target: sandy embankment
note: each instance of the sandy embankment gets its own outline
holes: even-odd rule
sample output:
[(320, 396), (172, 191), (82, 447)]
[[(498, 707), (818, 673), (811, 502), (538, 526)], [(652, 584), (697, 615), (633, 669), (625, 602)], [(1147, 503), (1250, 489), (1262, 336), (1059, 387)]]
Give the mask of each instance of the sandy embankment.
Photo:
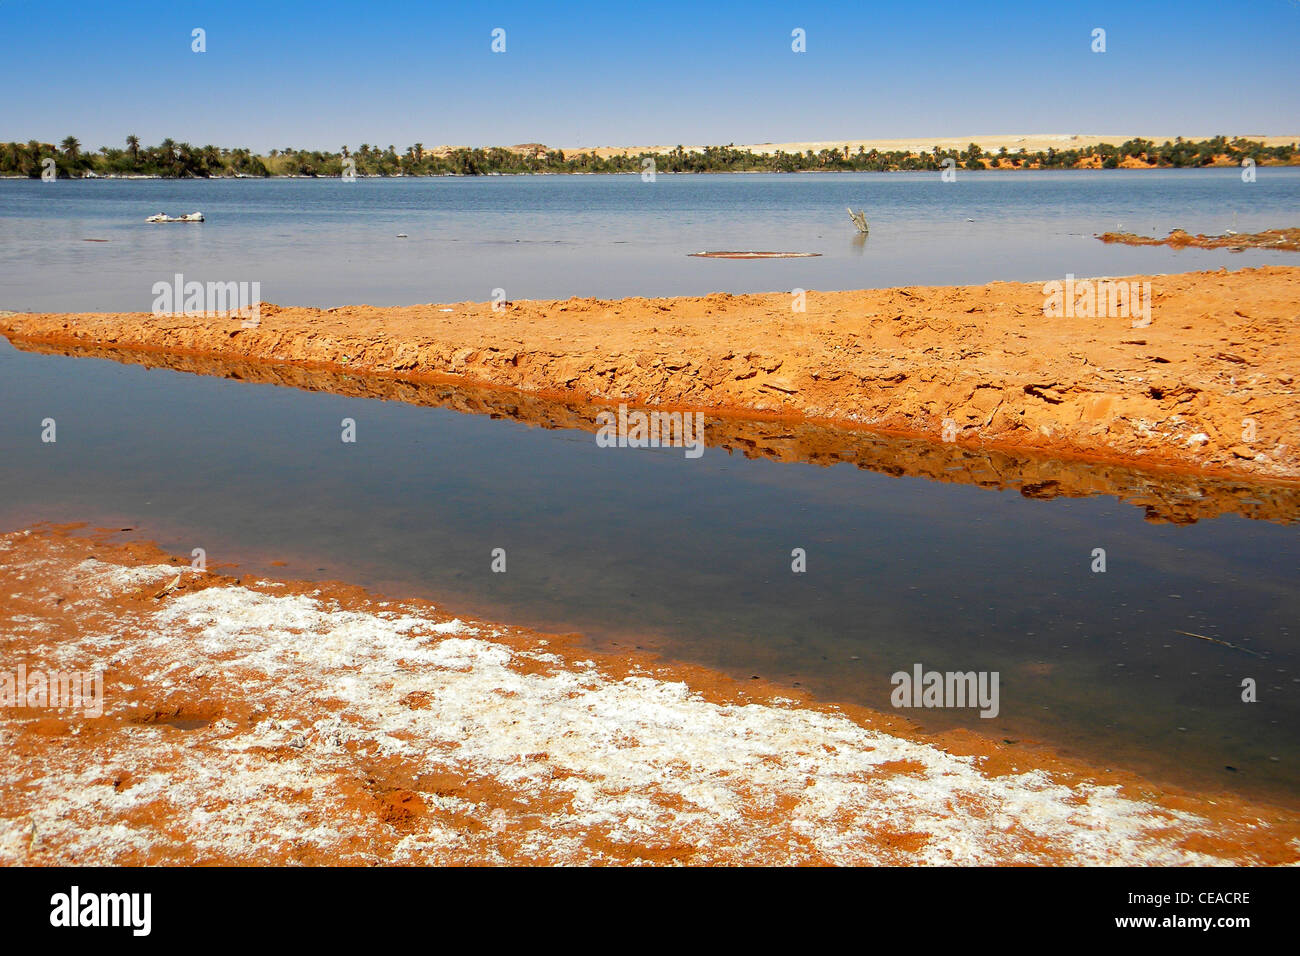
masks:
[(427, 602), (387, 602), (354, 588), (202, 574), (148, 546), (45, 529), (0, 535), (0, 645), (5, 671), (105, 671), (102, 716), (45, 707), (0, 708), (0, 864), (617, 862), (1274, 864), (1300, 861), (1300, 819), (1285, 811), (1154, 787), (1132, 776), (1059, 760), (1047, 751), (992, 741), (964, 732), (926, 736), (898, 717), (795, 700), (760, 682), (738, 683), (700, 668), (667, 667), (647, 657), (592, 655), (565, 638), (482, 622), (450, 620)]
[(238, 318), (144, 314), (0, 314), (0, 331), (18, 346), (54, 345), (197, 356), (232, 362), (283, 363), (428, 381), (458, 381), (586, 402), (635, 404), (819, 421), (940, 439), (949, 420), (958, 445), (1019, 449), (1257, 479), (1300, 479), (1300, 406), (1294, 377), (1300, 357), (1300, 267), (1261, 268), (1124, 279), (1151, 284), (1151, 325), (1136, 329), (1131, 317), (1046, 317), (1042, 283), (807, 293), (806, 312), (793, 312), (791, 294), (715, 295), (692, 298), (512, 302), (495, 312), (486, 302), (383, 308), (349, 306), (326, 310), (264, 306), (260, 327), (246, 330)]

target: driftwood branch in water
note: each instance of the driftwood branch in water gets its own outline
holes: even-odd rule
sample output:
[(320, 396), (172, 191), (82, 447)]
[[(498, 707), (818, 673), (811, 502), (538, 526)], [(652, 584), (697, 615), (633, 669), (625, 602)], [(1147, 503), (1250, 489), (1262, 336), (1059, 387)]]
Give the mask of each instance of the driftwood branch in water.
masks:
[(1257, 652), (1245, 647), (1208, 636), (1180, 630), (1175, 630), (1176, 633), (1214, 643), (1233, 649), (1239, 650), (1257, 657), (1263, 656)]

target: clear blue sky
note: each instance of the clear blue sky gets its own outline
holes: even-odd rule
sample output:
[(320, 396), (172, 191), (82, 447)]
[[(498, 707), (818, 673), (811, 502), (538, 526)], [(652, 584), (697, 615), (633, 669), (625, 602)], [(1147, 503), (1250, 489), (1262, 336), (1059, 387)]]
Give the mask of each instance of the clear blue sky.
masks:
[[(80, 138), (86, 148), (119, 144), (130, 131), (152, 144), (165, 137), (202, 144), (336, 149), (340, 144), (508, 144), (537, 141), (562, 146), (751, 142), (1041, 132), (1139, 132), (1158, 135), (1300, 133), (1300, 0), (1144, 2), (959, 2), (743, 3), (606, 1), (598, 4), (387, 2), (109, 2), (83, 5), (34, 0), (0, 0), (0, 140)], [(790, 33), (798, 26), (807, 32), (807, 53), (792, 53)], [(207, 29), (207, 53), (190, 52), (193, 27)], [(1090, 51), (1092, 28), (1107, 30), (1107, 53)], [(490, 31), (505, 28), (507, 53), (492, 54)]]

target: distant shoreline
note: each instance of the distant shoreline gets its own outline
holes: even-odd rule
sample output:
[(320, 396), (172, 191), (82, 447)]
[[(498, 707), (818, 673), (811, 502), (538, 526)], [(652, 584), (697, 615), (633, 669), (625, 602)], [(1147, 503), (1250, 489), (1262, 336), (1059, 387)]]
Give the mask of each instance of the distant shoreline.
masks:
[(1162, 142), (1136, 137), (1115, 142), (1077, 135), (1050, 137), (993, 137), (980, 143), (948, 139), (927, 146), (905, 141), (766, 144), (753, 146), (595, 147), (575, 152), (533, 143), (487, 147), (440, 146), (429, 149), (417, 142), (399, 152), (395, 146), (340, 146), (337, 152), (286, 147), (258, 155), (248, 148), (229, 148), (166, 140), (155, 146), (143, 146), (136, 136), (127, 136), (125, 148), (102, 146), (92, 153), (71, 135), (56, 145), (37, 141), (0, 143), (0, 177), (39, 178), (382, 178), (438, 176), (581, 174), (635, 174), (650, 182), (657, 174), (719, 172), (868, 172), (923, 171), (951, 174), (988, 170), (1200, 168), (1209, 167), (1300, 166), (1300, 137), (1228, 138), (1222, 135), (1195, 142), (1178, 138)]
[[(495, 172), (483, 173), (456, 173), (452, 172), (393, 174), (357, 174), (356, 180), (386, 180), (453, 178), (457, 179), (607, 176), (635, 177), (641, 175), (635, 171), (579, 171)], [(107, 175), (59, 177), (60, 181), (157, 181), (182, 182), (297, 180), (343, 180), (341, 174), (269, 174), (262, 176), (239, 176), (223, 175), (203, 176)], [(914, 169), (870, 170), (814, 169), (792, 170), (749, 169), (737, 170), (657, 171), (658, 176), (766, 175), (841, 175), (866, 173), (884, 175), (933, 171)], [(1156, 166), (1122, 167), (1113, 170), (1096, 167), (1045, 168), (1011, 167), (960, 171), (960, 175), (1015, 172), (1021, 173), (1145, 171), (1190, 171), (1236, 169), (1235, 164), (1215, 164), (1197, 167)], [(38, 181), (39, 177), (0, 174), (0, 181)], [(1300, 168), (1300, 161), (1277, 164), (1261, 164), (1262, 168)]]

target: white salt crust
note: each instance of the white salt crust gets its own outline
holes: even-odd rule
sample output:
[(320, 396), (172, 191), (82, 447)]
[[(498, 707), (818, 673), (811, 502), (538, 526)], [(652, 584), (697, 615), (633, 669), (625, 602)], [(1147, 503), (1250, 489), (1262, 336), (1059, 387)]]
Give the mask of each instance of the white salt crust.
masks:
[[(599, 862), (606, 854), (592, 838), (633, 848), (689, 846), (694, 862), (998, 864), (1054, 861), (1084, 864), (1205, 864), (1223, 861), (1178, 847), (1179, 838), (1207, 830), (1204, 819), (1124, 796), (1114, 786), (1066, 785), (1040, 769), (993, 777), (980, 770), (981, 761), (864, 727), (845, 716), (778, 698), (764, 703), (720, 704), (707, 701), (684, 684), (645, 674), (616, 679), (588, 660), (574, 664), (542, 649), (519, 651), (493, 639), (504, 629), (439, 619), (433, 611), (397, 603), (350, 611), (322, 598), (224, 586), (177, 593), (141, 611), (100, 618), (58, 657), (113, 658), (159, 701), (200, 675), (216, 681), (219, 696), (258, 702), (269, 716), (249, 728), (224, 719), (198, 731), (128, 725), (122, 742), (69, 762), (53, 747), (33, 763), (0, 746), (0, 778), (10, 815), (0, 820), (0, 862), (114, 863), (135, 854), (258, 861), (309, 845), (342, 862), (436, 862), (460, 859), (502, 860), (497, 834), (514, 832), (512, 860)], [(420, 773), (453, 773), (492, 781), (516, 797), (490, 808), (456, 796), (422, 794), (428, 813), (402, 831), (359, 814), (344, 802), (359, 756), (400, 758)], [(103, 597), (170, 580), (178, 569), (166, 566), (125, 568), (88, 559), (73, 570), (72, 592)], [(871, 838), (882, 833), (919, 834), (905, 850)], [(148, 824), (122, 822), (140, 807), (149, 807)], [(109, 688), (106, 715), (127, 712)], [(487, 825), (481, 834), (456, 822), (468, 816)], [(364, 836), (378, 826), (388, 835), (382, 847)], [(880, 766), (896, 760), (916, 765), (915, 773)], [(286, 797), (309, 789), (311, 804)]]

